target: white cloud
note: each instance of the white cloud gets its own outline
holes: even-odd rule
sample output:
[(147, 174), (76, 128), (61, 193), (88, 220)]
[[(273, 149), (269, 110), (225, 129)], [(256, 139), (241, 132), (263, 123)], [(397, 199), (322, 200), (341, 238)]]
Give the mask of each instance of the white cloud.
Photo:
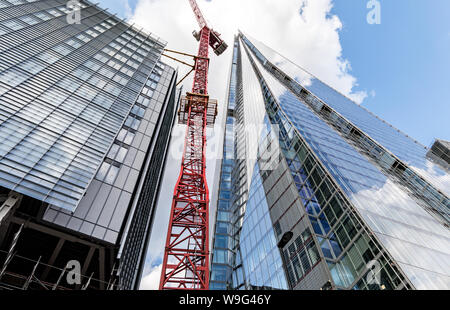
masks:
[[(351, 68), (349, 62), (343, 58), (339, 35), (342, 24), (339, 18), (331, 14), (332, 0), (218, 0), (210, 1), (197, 0), (210, 26), (222, 34), (223, 38), (231, 47), (238, 28), (274, 49), (336, 89), (361, 104), (367, 95), (364, 91), (353, 92), (353, 88), (357, 85), (356, 80), (349, 72)], [(198, 44), (191, 34), (193, 30), (198, 30), (198, 26), (188, 1), (184, 0), (139, 0), (130, 22), (169, 41), (167, 48), (193, 54), (197, 54)], [(175, 158), (169, 157), (168, 166), (162, 186), (162, 191), (152, 233), (151, 242), (149, 249), (150, 261), (160, 257), (163, 250), (174, 186), (178, 175), (180, 161)], [(229, 48), (226, 53), (218, 57), (211, 53), (211, 62), (209, 80), (209, 92), (211, 97), (219, 100), (219, 114), (217, 124), (221, 124), (228, 80), (232, 48)], [(207, 161), (208, 169), (208, 185), (212, 188), (216, 160), (211, 159)], [(180, 77), (190, 69), (164, 58), (163, 60), (169, 64), (180, 68)], [(207, 141), (218, 145), (222, 136), (216, 125), (217, 135)], [(192, 83), (192, 77), (183, 83), (186, 90), (190, 90)]]
[(450, 174), (446, 173), (438, 166), (430, 161), (426, 161), (426, 169), (424, 169), (410, 165), (411, 168), (417, 173), (423, 177), (433, 185), (444, 193), (450, 196)]
[[(349, 61), (343, 58), (339, 35), (342, 25), (340, 19), (335, 15), (331, 15), (332, 0), (216, 0), (210, 1), (198, 0), (200, 7), (213, 28), (222, 33), (222, 37), (231, 45), (238, 28), (277, 51), (347, 96), (354, 98), (359, 102), (368, 95), (364, 92), (352, 92), (353, 88), (357, 86), (356, 79), (349, 72), (351, 68)], [(140, 0), (131, 21), (164, 38), (168, 43), (168, 48), (195, 54), (197, 50), (197, 42), (192, 38), (191, 31), (199, 29), (188, 2), (184, 0)], [(215, 97), (224, 98), (224, 88), (226, 84), (231, 52), (230, 47), (226, 54), (219, 57), (213, 56), (210, 70), (210, 91)], [(190, 88), (190, 81), (184, 84)]]
[(128, 19), (132, 18), (133, 14), (133, 11), (130, 5), (129, 0), (119, 0), (122, 5), (124, 9), (124, 16), (127, 20)]
[(140, 285), (140, 290), (157, 290), (159, 289), (160, 277), (161, 273), (162, 265), (159, 265), (150, 270), (150, 272), (142, 278)]
[(383, 186), (362, 190), (352, 195), (351, 199), (359, 210), (365, 221), (380, 240), (383, 245), (400, 265), (408, 277), (418, 289), (444, 289), (448, 287), (450, 279), (450, 260), (450, 234), (447, 228), (438, 221), (427, 211), (417, 203), (393, 181), (387, 179)]

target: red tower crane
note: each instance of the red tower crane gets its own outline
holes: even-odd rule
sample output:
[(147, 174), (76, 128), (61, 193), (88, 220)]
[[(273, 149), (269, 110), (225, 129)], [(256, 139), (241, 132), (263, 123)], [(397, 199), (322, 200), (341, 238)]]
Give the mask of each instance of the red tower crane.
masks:
[(174, 192), (164, 256), (160, 284), (160, 290), (172, 289), (185, 290), (207, 290), (209, 286), (209, 195), (205, 173), (206, 167), (205, 151), (206, 147), (206, 128), (214, 125), (217, 114), (217, 100), (210, 100), (207, 89), (209, 64), (208, 51), (210, 46), (217, 55), (223, 54), (228, 45), (220, 38), (220, 34), (209, 28), (195, 0), (189, 0), (200, 27), (200, 32), (193, 31), (194, 36), (200, 44), (193, 69), (195, 73), (192, 91), (182, 98), (178, 113), (179, 123), (187, 125), (184, 149), (180, 174)]

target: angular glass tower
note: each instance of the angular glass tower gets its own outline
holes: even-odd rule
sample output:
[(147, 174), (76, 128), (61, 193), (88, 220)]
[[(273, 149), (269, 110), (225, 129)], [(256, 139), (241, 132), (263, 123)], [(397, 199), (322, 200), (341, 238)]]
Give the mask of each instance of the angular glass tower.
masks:
[(450, 289), (450, 174), (447, 166), (437, 164), (429, 159), (427, 148), (328, 86), (306, 71), (258, 41), (240, 32), (236, 39), (230, 80), (225, 147), (233, 144), (234, 157), (223, 161), (221, 173), (210, 289)]
[[(112, 288), (124, 289), (137, 288), (142, 267), (168, 145), (180, 94), (175, 87), (177, 74), (175, 70), (159, 61), (166, 42), (155, 36), (137, 29), (87, 1), (80, 1), (79, 24), (68, 18), (74, 13), (65, 0), (25, 1), (2, 1), (0, 8), (0, 265), (8, 261), (9, 254), (17, 252), (7, 265), (6, 272), (0, 275), (0, 284), (11, 287), (24, 287), (23, 278), (27, 278), (38, 260), (34, 276), (43, 283), (59, 283), (60, 287), (75, 288), (59, 278), (68, 261), (74, 260), (80, 263), (83, 285), (89, 282), (89, 287), (101, 289)], [(29, 287), (39, 287), (34, 281)]]

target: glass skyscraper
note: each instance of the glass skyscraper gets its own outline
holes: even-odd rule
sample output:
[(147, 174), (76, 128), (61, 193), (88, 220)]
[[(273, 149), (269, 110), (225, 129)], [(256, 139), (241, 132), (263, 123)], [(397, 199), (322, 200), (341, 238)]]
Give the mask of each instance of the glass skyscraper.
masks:
[[(76, 11), (64, 0), (24, 1), (0, 0), (0, 264), (5, 265), (5, 272), (0, 275), (0, 283), (6, 287), (40, 287), (34, 282), (24, 283), (35, 266), (34, 276), (42, 283), (57, 283), (60, 288), (79, 288), (88, 283), (90, 288), (104, 289), (108, 288), (123, 289), (137, 288), (142, 269), (152, 218), (180, 93), (176, 88), (177, 71), (159, 61), (166, 42), (153, 34), (149, 34), (128, 24), (88, 1), (80, 1), (80, 10)], [(82, 283), (70, 285), (64, 281), (64, 268), (69, 261), (77, 261), (81, 267)], [(79, 12), (80, 21), (69, 18), (74, 12)]]
[(430, 160), (429, 149), (330, 87), (303, 69), (255, 39), (241, 33), (235, 40), (232, 67), (230, 77), (224, 153), (219, 181), (216, 222), (212, 256), (211, 289), (450, 289), (450, 174), (447, 165)]

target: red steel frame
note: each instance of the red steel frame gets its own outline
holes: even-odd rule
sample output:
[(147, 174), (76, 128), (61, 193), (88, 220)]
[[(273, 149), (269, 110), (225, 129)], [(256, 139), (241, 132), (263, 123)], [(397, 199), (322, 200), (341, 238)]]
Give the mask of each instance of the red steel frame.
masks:
[(195, 73), (192, 91), (186, 95), (179, 113), (179, 122), (187, 124), (184, 150), (180, 174), (174, 192), (164, 256), (160, 284), (160, 290), (172, 289), (185, 290), (209, 290), (209, 193), (205, 174), (206, 166), (205, 150), (206, 146), (206, 127), (213, 125), (217, 111), (217, 105), (210, 101), (207, 90), (209, 62), (208, 53), (210, 45), (214, 48), (223, 43), (217, 34), (208, 27), (195, 0), (189, 0), (199, 23), (201, 30), (199, 38), (200, 43), (198, 55), (195, 59)]

